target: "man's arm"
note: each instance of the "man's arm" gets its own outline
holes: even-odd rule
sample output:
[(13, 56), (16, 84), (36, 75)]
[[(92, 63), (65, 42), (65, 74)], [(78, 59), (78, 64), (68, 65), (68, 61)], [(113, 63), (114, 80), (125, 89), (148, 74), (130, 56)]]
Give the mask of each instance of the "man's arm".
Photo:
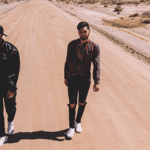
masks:
[(94, 68), (93, 69), (93, 74), (94, 84), (93, 89), (95, 92), (99, 91), (100, 76), (100, 49), (98, 45), (97, 44), (94, 48), (94, 52), (93, 63)]
[(8, 91), (10, 91), (6, 94), (9, 95), (11, 95), (8, 93), (15, 93), (16, 89), (17, 89), (16, 86), (16, 85), (18, 78), (20, 67), (20, 59), (18, 50), (17, 49), (13, 51), (10, 57), (10, 66), (9, 75), (7, 76), (8, 80)]
[(70, 56), (69, 58), (70, 54), (70, 45), (69, 43), (67, 50), (67, 55), (65, 64), (64, 73), (64, 78), (65, 78), (64, 82), (67, 87), (68, 85), (68, 83), (69, 71), (70, 73), (69, 68), (69, 64)]

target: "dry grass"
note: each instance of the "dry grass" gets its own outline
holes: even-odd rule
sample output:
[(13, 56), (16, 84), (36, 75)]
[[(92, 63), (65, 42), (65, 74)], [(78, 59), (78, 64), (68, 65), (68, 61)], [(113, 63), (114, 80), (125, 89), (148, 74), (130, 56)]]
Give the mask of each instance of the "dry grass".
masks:
[(140, 15), (137, 13), (129, 15), (130, 16), (125, 18), (121, 17), (120, 19), (110, 20), (103, 20), (105, 25), (114, 26), (114, 27), (129, 28), (135, 28), (139, 27), (144, 26), (147, 24), (150, 24), (150, 11), (145, 11), (147, 12), (144, 12)]
[(84, 4), (88, 3), (93, 4), (99, 2), (102, 6), (103, 4), (105, 8), (106, 7), (110, 5), (122, 5), (129, 4), (127, 5), (132, 4), (137, 5), (141, 3), (150, 3), (150, 0), (58, 0), (56, 1), (60, 1), (68, 3), (72, 2), (78, 4)]
[(139, 13), (136, 13), (129, 15), (129, 17), (138, 17), (139, 15)]
[(22, 0), (0, 0), (0, 3), (3, 4), (8, 4), (12, 2), (17, 2)]
[(141, 15), (142, 18), (150, 18), (150, 11), (145, 11), (147, 12), (143, 12)]
[(114, 27), (127, 28), (135, 28), (143, 26), (144, 28), (145, 24), (141, 22), (141, 17), (131, 18), (126, 17), (128, 18), (123, 18), (111, 20), (103, 20), (105, 25), (114, 26)]

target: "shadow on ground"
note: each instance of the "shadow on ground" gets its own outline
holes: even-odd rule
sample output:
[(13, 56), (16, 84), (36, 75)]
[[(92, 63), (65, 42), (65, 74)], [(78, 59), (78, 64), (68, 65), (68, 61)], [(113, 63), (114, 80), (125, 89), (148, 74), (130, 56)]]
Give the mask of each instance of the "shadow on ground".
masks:
[(65, 129), (60, 131), (54, 132), (39, 131), (31, 132), (19, 132), (15, 134), (8, 136), (8, 142), (6, 143), (16, 143), (20, 141), (20, 140), (29, 139), (27, 140), (42, 139), (51, 140), (60, 141), (64, 141), (66, 138), (66, 133), (68, 130), (69, 129)]

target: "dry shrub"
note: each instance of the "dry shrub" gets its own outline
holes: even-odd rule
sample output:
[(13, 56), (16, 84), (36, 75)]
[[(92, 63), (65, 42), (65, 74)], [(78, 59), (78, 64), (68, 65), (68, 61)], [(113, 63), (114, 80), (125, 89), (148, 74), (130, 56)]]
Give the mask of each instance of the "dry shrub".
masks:
[(115, 12), (120, 12), (124, 9), (123, 8), (122, 9), (120, 5), (117, 5), (114, 9)]
[(133, 4), (140, 4), (140, 2), (138, 1), (133, 1)]
[(109, 6), (105, 4), (104, 7), (108, 7)]
[(142, 13), (141, 16), (142, 18), (146, 18), (144, 17), (149, 18), (150, 18), (150, 11), (146, 11)]
[(81, 0), (76, 3), (78, 4), (84, 4), (88, 3), (92, 4), (98, 2), (98, 0)]
[(9, 0), (4, 0), (4, 4), (9, 4)]
[(117, 4), (119, 2), (116, 0), (112, 0), (112, 4)]
[(136, 13), (129, 15), (129, 17), (138, 17), (139, 15), (139, 13)]
[(94, 0), (85, 0), (85, 3), (88, 3), (93, 4), (94, 2)]
[(129, 19), (131, 18), (118, 19), (110, 20), (103, 20), (104, 22), (104, 24), (116, 27), (127, 28), (134, 28), (142, 26), (144, 26), (142, 22), (140, 21), (140, 17), (136, 17), (138, 18)]
[(107, 5), (111, 3), (111, 0), (103, 0), (105, 1), (101, 1), (102, 6), (103, 5)]
[(139, 21), (141, 21), (141, 23), (150, 24), (150, 18), (143, 18)]
[(85, 3), (84, 0), (80, 0), (82, 1), (78, 1), (77, 4), (84, 4)]
[(127, 3), (125, 1), (121, 1), (116, 4), (118, 5), (123, 5)]
[(147, 24), (149, 24), (150, 22), (150, 11), (146, 11), (142, 13), (141, 16), (141, 22)]

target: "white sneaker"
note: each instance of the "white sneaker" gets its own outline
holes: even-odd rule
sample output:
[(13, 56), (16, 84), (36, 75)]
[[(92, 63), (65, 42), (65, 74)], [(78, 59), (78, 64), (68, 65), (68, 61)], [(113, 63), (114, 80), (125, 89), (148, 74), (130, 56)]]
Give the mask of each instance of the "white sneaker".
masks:
[(77, 133), (81, 133), (82, 131), (81, 123), (75, 123), (75, 128)]
[(14, 122), (12, 121), (13, 122), (8, 122), (8, 134), (10, 135), (14, 133)]
[(7, 142), (8, 139), (7, 136), (4, 136), (0, 137), (0, 146), (1, 146), (6, 142)]
[(68, 132), (67, 133), (67, 138), (73, 138), (73, 137), (75, 130), (74, 128), (69, 128)]

